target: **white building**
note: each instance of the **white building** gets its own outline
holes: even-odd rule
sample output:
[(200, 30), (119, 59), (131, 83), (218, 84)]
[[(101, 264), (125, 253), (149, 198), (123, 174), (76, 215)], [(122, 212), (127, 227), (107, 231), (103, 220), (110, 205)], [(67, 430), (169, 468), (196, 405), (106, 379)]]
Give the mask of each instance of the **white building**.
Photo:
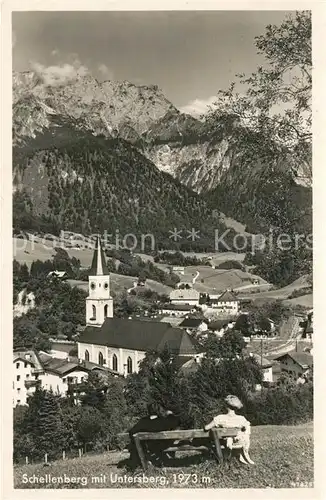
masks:
[(13, 405), (14, 407), (19, 404), (24, 405), (26, 404), (28, 396), (32, 395), (38, 385), (40, 385), (39, 375), (43, 372), (42, 364), (36, 352), (32, 350), (18, 350), (13, 353)]
[(55, 358), (51, 355), (43, 352), (38, 353), (33, 350), (20, 350), (14, 352), (13, 359), (13, 406), (22, 405), (26, 405), (28, 401), (28, 397), (34, 393), (37, 387), (52, 391), (66, 397), (68, 389), (71, 384), (79, 384), (86, 380), (90, 371), (97, 370), (101, 372), (106, 370), (94, 364), (87, 362), (81, 362), (76, 358), (61, 359)]
[(192, 305), (186, 304), (176, 304), (167, 303), (159, 305), (158, 313), (161, 315), (165, 315), (173, 317), (181, 318), (190, 313), (192, 313), (196, 312), (196, 307)]
[(239, 312), (239, 306), (240, 302), (234, 295), (231, 291), (228, 290), (223, 293), (216, 299), (211, 299), (211, 307), (216, 313), (220, 314), (237, 315)]
[(273, 362), (269, 360), (263, 356), (261, 356), (255, 353), (250, 353), (250, 357), (253, 357), (262, 369), (263, 375), (263, 382), (269, 382), (269, 383), (273, 382)]
[(177, 273), (181, 275), (184, 275), (185, 269), (184, 267), (180, 266), (173, 266), (172, 268), (172, 272), (175, 273)]
[(200, 293), (196, 290), (192, 289), (175, 289), (177, 290), (173, 290), (170, 294), (170, 300), (171, 304), (180, 305), (186, 305), (199, 306)]

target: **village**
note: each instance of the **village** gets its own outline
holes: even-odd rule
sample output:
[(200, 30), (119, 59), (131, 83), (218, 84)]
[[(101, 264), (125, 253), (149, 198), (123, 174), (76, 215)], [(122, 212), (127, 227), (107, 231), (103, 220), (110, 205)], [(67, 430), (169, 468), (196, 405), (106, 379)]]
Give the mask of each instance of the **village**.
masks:
[[(114, 317), (114, 306), (110, 286), (110, 274), (100, 239), (98, 239), (95, 247), (88, 280), (88, 295), (85, 302), (86, 323), (75, 340), (51, 339), (51, 348), (48, 352), (38, 351), (34, 349), (17, 347), (13, 354), (14, 373), (13, 386), (13, 406), (28, 404), (28, 399), (38, 387), (48, 390), (65, 397), (72, 387), (77, 394), (77, 386), (82, 385), (91, 373), (97, 373), (104, 377), (125, 377), (139, 371), (139, 364), (145, 357), (147, 352), (154, 350), (158, 352), (167, 346), (178, 359), (181, 373), (192, 372), (199, 366), (204, 355), (203, 341), (211, 335), (221, 339), (227, 332), (240, 331), (246, 344), (246, 354), (255, 359), (263, 371), (263, 384), (274, 385), (282, 374), (286, 373), (302, 384), (313, 369), (313, 312), (309, 310), (288, 318), (281, 326), (266, 316), (250, 328), (250, 310), (247, 299), (241, 299), (234, 290), (227, 289), (217, 294), (200, 293), (194, 286), (200, 272), (187, 273), (187, 268), (180, 266), (173, 267), (173, 272), (181, 278), (175, 289), (170, 292), (168, 301), (157, 304), (154, 314), (145, 309), (143, 313), (123, 318)], [(36, 299), (31, 292), (19, 309), (18, 315), (26, 313)], [(64, 280), (66, 272), (59, 270), (48, 272), (48, 279)], [(139, 289), (146, 288), (146, 280), (139, 279), (127, 293), (133, 293), (134, 288)]]

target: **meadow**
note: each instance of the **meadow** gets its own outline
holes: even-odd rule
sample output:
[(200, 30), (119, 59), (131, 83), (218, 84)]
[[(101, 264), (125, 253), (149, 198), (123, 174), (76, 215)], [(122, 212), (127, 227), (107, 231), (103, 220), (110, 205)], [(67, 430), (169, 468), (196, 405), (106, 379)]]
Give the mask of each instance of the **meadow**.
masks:
[[(88, 455), (63, 461), (59, 460), (46, 467), (42, 464), (17, 465), (14, 469), (14, 483), (16, 488), (131, 488), (135, 487), (158, 488), (282, 488), (313, 487), (314, 473), (313, 456), (314, 452), (313, 437), (313, 423), (294, 426), (258, 426), (252, 428), (251, 447), (250, 455), (256, 464), (251, 466), (243, 465), (234, 458), (222, 465), (218, 465), (213, 459), (207, 459), (200, 455), (180, 454), (180, 458), (176, 459), (172, 467), (154, 468), (144, 473), (139, 469), (133, 473), (128, 473), (125, 469), (118, 466), (119, 462), (129, 455), (125, 452), (109, 452), (97, 455)], [(56, 477), (80, 478), (80, 484), (35, 484), (25, 483), (29, 477), (34, 476), (38, 478), (47, 474)], [(116, 483), (118, 476), (122, 482)]]

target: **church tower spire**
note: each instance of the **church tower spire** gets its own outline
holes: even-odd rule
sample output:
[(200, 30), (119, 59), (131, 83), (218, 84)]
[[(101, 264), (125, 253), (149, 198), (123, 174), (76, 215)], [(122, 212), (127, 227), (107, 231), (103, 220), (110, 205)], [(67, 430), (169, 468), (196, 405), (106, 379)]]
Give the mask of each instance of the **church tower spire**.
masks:
[(107, 317), (113, 317), (113, 300), (110, 294), (110, 277), (106, 262), (105, 255), (101, 243), (100, 237), (98, 237), (96, 241), (89, 277), (89, 294), (86, 300), (86, 325), (100, 327)]
[(99, 276), (104, 275), (109, 275), (109, 273), (107, 267), (103, 249), (101, 243), (100, 237), (97, 237), (95, 248), (92, 261), (91, 270), (91, 275), (95, 275)]

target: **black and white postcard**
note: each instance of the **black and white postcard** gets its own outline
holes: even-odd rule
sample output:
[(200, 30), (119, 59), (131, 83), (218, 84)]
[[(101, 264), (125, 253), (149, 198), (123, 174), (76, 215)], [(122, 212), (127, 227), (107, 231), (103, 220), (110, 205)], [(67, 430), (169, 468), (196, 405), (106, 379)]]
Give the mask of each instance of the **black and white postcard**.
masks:
[[(313, 161), (322, 162), (316, 137), (322, 102), (314, 98), (315, 72), (322, 58), (321, 41), (314, 43), (314, 27), (321, 29), (320, 13), (313, 2), (258, 3), (147, 5), (135, 2), (81, 4), (32, 2), (16, 4), (4, 5), (4, 108), (3, 133), (6, 157), (3, 180), (3, 239), (9, 243), (3, 253), (3, 371), (6, 414), (4, 428), (12, 452), (5, 464), (13, 495), (44, 496), (44, 490), (79, 490), (79, 495), (133, 495), (141, 489), (187, 495), (190, 491), (223, 496), (260, 492), (302, 498), (319, 498), (316, 462), (322, 434), (322, 390), (317, 389), (318, 357), (323, 349), (322, 324), (314, 321), (313, 291), (322, 269), (313, 275)], [(314, 195), (319, 206), (318, 227), (322, 227), (322, 180), (319, 176)], [(318, 245), (315, 266), (326, 257)], [(314, 414), (320, 426), (314, 441)], [(316, 94), (321, 85), (316, 78)]]

